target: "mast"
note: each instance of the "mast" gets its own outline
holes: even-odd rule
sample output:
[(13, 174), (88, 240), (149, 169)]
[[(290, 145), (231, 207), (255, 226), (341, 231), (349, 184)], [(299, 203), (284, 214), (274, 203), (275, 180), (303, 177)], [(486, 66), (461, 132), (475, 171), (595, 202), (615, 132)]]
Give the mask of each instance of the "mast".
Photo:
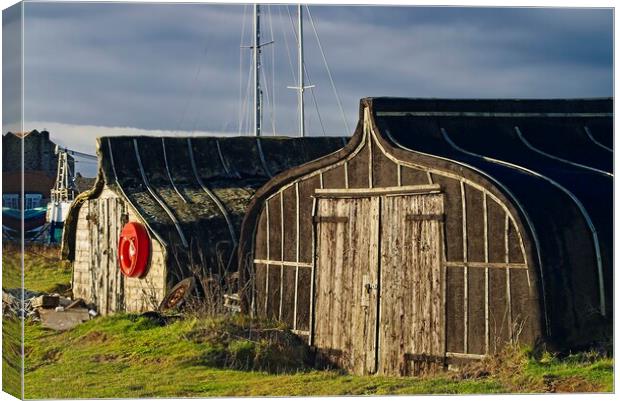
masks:
[(305, 128), (304, 105), (304, 85), (303, 42), (303, 10), (301, 4), (298, 4), (298, 41), (299, 79), (299, 91), (298, 95), (299, 111), (299, 121), (300, 137), (305, 137)]
[(260, 4), (254, 4), (254, 26), (253, 55), (253, 65), (254, 87), (254, 136), (261, 136), (262, 112), (262, 93), (260, 85), (260, 71), (259, 73), (260, 64)]
[(274, 43), (273, 39), (264, 43), (260, 43), (261, 38), (260, 29), (260, 17), (261, 13), (259, 4), (254, 4), (253, 19), (253, 32), (254, 30), (252, 45), (246, 46), (240, 46), (243, 48), (251, 48), (253, 51), (253, 62), (254, 100), (254, 136), (261, 136), (262, 128), (262, 92), (260, 80), (261, 66), (261, 47)]
[(304, 90), (310, 88), (314, 87), (314, 85), (305, 86), (304, 81), (304, 72), (303, 39), (303, 16), (302, 5), (298, 3), (298, 31), (296, 37), (297, 37), (298, 57), (298, 86), (288, 86), (288, 88), (298, 90), (299, 124), (299, 134), (301, 138), (305, 136), (304, 94)]

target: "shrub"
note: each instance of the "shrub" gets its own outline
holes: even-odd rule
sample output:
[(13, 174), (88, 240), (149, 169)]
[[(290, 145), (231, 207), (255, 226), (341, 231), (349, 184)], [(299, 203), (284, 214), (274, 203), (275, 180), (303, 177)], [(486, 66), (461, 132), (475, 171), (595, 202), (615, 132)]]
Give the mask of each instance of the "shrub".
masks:
[(287, 329), (273, 322), (262, 321), (242, 316), (229, 316), (202, 320), (184, 337), (206, 348), (198, 361), (206, 366), (247, 370), (257, 370), (271, 372), (289, 372), (310, 369), (313, 365), (313, 359), (309, 347), (297, 336)]

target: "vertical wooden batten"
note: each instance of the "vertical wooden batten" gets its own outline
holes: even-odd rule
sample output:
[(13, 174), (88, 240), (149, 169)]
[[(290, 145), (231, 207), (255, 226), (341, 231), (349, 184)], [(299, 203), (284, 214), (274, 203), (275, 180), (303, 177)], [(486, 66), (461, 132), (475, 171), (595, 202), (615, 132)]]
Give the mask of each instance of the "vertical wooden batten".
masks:
[[(489, 348), (490, 338), (489, 315), (489, 267), (485, 267), (484, 284), (484, 297), (485, 307), (484, 311), (485, 315), (485, 354), (489, 354), (490, 350)], [(483, 191), (483, 213), (484, 235), (484, 259), (485, 263), (489, 263), (489, 249), (488, 226), (488, 216), (487, 195), (486, 191)]]
[(468, 270), (469, 268), (467, 264), (468, 260), (468, 256), (467, 223), (467, 213), (464, 182), (460, 179), (460, 188), (462, 212), (463, 252), (463, 261), (464, 265), (463, 269), (464, 281), (464, 300), (463, 304), (464, 312), (464, 353), (468, 354), (468, 319), (469, 315), (468, 294)]
[[(314, 343), (314, 315), (315, 293), (315, 277), (317, 254), (317, 225), (313, 223), (312, 226), (312, 257), (311, 278), (310, 282), (309, 323), (309, 329), (308, 344), (313, 347)], [(317, 213), (317, 200), (313, 196), (312, 201), (312, 214), (313, 220)]]
[[(267, 260), (271, 260), (270, 249), (270, 226), (269, 205), (269, 201), (265, 202), (266, 224), (266, 252)], [(266, 272), (265, 275), (265, 295), (264, 306), (265, 314), (267, 314), (269, 297), (270, 292), (269, 285), (270, 268), (270, 264), (266, 264), (265, 267)]]
[(294, 300), (293, 323), (293, 329), (297, 331), (297, 319), (298, 297), (299, 268), (300, 256), (300, 222), (299, 187), (299, 183), (295, 183), (296, 221), (296, 237), (295, 241), (296, 251), (296, 261), (297, 265), (295, 267)]
[[(512, 313), (511, 290), (511, 276), (510, 269), (508, 266), (506, 269), (506, 293), (507, 305), (508, 333), (509, 339), (512, 343), (514, 337), (513, 328)], [(504, 237), (505, 251), (505, 261), (507, 264), (510, 262), (509, 251), (509, 233), (510, 221), (509, 216), (507, 213), (505, 216), (505, 233)]]
[(366, 108), (364, 116), (364, 134), (367, 139), (368, 137), (368, 184), (369, 188), (373, 188), (373, 146), (372, 148), (374, 138), (370, 138), (368, 133), (370, 128), (369, 127), (369, 112), (367, 108)]
[(284, 211), (283, 190), (279, 192), (280, 204), (280, 238), (281, 242), (280, 247), (280, 282), (279, 305), (279, 309), (278, 314), (280, 321), (282, 318), (283, 299), (284, 287), (284, 264), (281, 262), (284, 262), (285, 231), (284, 220)]
[[(442, 287), (442, 291), (443, 331), (443, 350), (444, 356), (448, 352), (447, 326), (447, 289), (448, 285), (447, 278), (447, 270), (448, 268), (446, 263), (447, 259), (447, 236), (445, 230), (445, 219), (440, 220), (440, 243), (442, 247), (441, 255), (442, 275), (441, 283)], [(442, 196), (442, 205), (444, 201), (445, 201)]]
[(107, 314), (110, 310), (110, 269), (111, 269), (110, 262), (110, 224), (109, 202), (110, 198), (105, 198), (103, 204), (103, 220), (105, 223), (104, 232), (105, 240), (105, 264), (104, 287), (104, 292), (105, 296), (104, 309)]
[[(381, 229), (382, 225), (381, 218), (382, 197), (377, 197), (375, 202), (376, 206), (372, 210), (377, 217), (373, 216), (372, 221), (371, 238), (375, 238), (373, 242), (371, 239), (371, 258), (376, 258), (376, 260), (371, 259), (371, 269), (374, 261), (376, 268), (376, 312), (377, 318), (376, 318), (374, 342), (375, 362), (372, 373), (378, 372), (381, 352), (380, 337), (380, 326), (382, 322), (382, 310), (381, 306), (382, 286), (381, 276), (382, 272), (381, 259)], [(376, 230), (373, 236), (372, 229)], [(373, 141), (370, 138), (369, 144)], [(369, 112), (367, 108), (365, 112)]]

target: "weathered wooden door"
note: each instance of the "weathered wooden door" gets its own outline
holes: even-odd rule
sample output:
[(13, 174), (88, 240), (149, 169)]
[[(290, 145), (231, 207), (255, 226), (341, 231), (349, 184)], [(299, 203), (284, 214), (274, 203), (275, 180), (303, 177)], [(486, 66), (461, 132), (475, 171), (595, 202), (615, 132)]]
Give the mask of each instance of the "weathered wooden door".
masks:
[(88, 201), (89, 211), (89, 224), (91, 247), (91, 288), (92, 300), (97, 306), (98, 312), (104, 315), (121, 310), (124, 302), (123, 292), (123, 277), (118, 265), (117, 254), (118, 241), (122, 227), (122, 216), (126, 212), (124, 204), (119, 198), (100, 198)]
[(381, 252), (380, 265), (381, 275), (379, 346), (378, 360), (379, 373), (393, 375), (409, 375), (435, 368), (442, 363), (445, 352), (444, 338), (445, 316), (443, 301), (444, 296), (443, 249), (443, 203), (441, 194), (420, 194), (416, 195), (390, 196), (383, 197), (381, 204)]
[(441, 193), (385, 194), (376, 191), (377, 195), (329, 197), (319, 197), (315, 219), (316, 225), (314, 345), (329, 355), (332, 361), (357, 374), (415, 374), (442, 361), (445, 354), (445, 332), (443, 250), (443, 201)]
[(316, 288), (315, 305), (314, 344), (333, 362), (358, 374), (374, 373), (376, 366), (376, 354), (377, 291), (378, 275), (377, 267), (378, 253), (378, 233), (379, 199), (361, 198), (319, 199), (317, 213), (315, 217), (318, 243), (316, 258), (317, 263), (315, 276)]

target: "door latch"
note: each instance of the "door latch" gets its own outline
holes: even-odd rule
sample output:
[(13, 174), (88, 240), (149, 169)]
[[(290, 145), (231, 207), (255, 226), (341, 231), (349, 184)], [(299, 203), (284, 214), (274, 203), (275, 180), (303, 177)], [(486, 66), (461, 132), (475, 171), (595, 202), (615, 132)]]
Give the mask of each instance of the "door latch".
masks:
[(362, 278), (363, 282), (361, 298), (361, 306), (364, 307), (368, 307), (370, 303), (370, 295), (372, 290), (374, 289), (378, 289), (378, 285), (370, 283), (369, 276), (368, 274), (364, 274)]
[(369, 294), (373, 290), (377, 290), (378, 288), (378, 284), (376, 283), (370, 283), (369, 277), (368, 274), (364, 274), (363, 277), (363, 283), (364, 283), (363, 287), (366, 293)]

